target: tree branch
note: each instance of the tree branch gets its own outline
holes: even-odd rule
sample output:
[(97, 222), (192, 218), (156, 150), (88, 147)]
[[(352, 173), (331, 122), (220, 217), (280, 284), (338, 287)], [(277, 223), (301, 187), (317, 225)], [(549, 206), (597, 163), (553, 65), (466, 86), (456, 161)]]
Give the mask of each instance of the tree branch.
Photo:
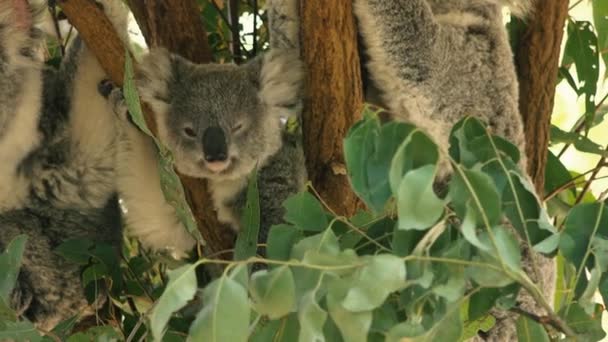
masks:
[[(210, 62), (211, 56), (206, 41), (206, 37), (198, 16), (198, 8), (193, 0), (166, 0), (150, 1), (132, 0), (138, 10), (146, 9), (145, 16), (140, 17), (147, 35), (146, 39), (154, 46), (161, 43), (170, 50), (176, 52), (189, 59), (198, 62)], [(95, 54), (111, 80), (120, 87), (123, 81), (125, 58), (125, 48), (110, 22), (92, 0), (63, 0), (58, 2), (70, 21), (76, 28), (89, 49)], [(233, 246), (234, 237), (230, 229), (218, 223), (205, 182), (201, 180), (180, 175), (187, 197), (199, 229), (206, 243), (206, 254), (213, 253), (229, 249)], [(143, 108), (146, 121), (152, 132), (156, 135), (156, 127), (153, 114), (148, 106), (144, 104)], [(152, 24), (147, 20), (156, 20)]]
[(308, 176), (316, 190), (332, 209), (340, 215), (348, 216), (353, 214), (363, 205), (352, 191), (346, 175), (342, 141), (348, 129), (360, 118), (363, 102), (363, 94), (360, 64), (357, 45), (357, 36), (351, 1), (306, 0), (300, 2), (302, 55), (307, 67), (308, 93), (303, 114), (304, 146), (306, 156)]
[(545, 172), (548, 150), (551, 114), (554, 106), (555, 87), (558, 75), (558, 67), (565, 22), (568, 14), (568, 0), (557, 0), (553, 1), (536, 1), (533, 17), (529, 21), (515, 50), (515, 58), (519, 76), (520, 102), (520, 110), (524, 120), (526, 141), (526, 153), (528, 161), (528, 172), (534, 181), (537, 192), (541, 197), (544, 193)]

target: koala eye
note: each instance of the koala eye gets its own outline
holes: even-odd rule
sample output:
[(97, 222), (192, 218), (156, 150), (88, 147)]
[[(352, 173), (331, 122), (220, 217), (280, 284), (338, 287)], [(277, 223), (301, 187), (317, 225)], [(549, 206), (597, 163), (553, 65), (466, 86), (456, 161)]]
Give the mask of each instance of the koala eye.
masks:
[(195, 131), (190, 127), (186, 127), (183, 129), (184, 135), (190, 138), (196, 138), (197, 135)]
[(232, 133), (235, 134), (239, 133), (243, 130), (245, 126), (243, 122), (242, 121), (234, 124), (232, 128)]

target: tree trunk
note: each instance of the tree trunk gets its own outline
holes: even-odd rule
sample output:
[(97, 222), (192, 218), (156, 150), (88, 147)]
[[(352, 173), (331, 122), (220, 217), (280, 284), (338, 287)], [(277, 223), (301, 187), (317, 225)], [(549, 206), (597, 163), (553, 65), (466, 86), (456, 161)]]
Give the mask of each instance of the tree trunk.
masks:
[(207, 37), (200, 18), (200, 9), (194, 0), (128, 0), (129, 5), (147, 42), (149, 47), (164, 47), (196, 63), (208, 63), (212, 61), (212, 56)]
[[(198, 15), (198, 8), (194, 0), (157, 0), (151, 1), (131, 0), (146, 36), (146, 40), (153, 46), (160, 44), (172, 51), (197, 62), (209, 62), (211, 58), (206, 36)], [(124, 72), (124, 47), (119, 37), (115, 32), (111, 23), (92, 0), (63, 0), (59, 4), (70, 21), (76, 28), (89, 49), (95, 54), (110, 78), (116, 85), (122, 85)], [(189, 203), (202, 236), (206, 244), (205, 254), (212, 254), (232, 248), (234, 239), (232, 232), (226, 227), (218, 223), (205, 182), (201, 180), (180, 175)], [(150, 108), (144, 104), (144, 114), (149, 127), (155, 133), (156, 126)], [(222, 255), (226, 258), (232, 257), (228, 254)]]
[(534, 15), (529, 20), (525, 29), (519, 40), (515, 53), (516, 64), (519, 76), (520, 102), (520, 110), (524, 121), (526, 140), (526, 153), (528, 161), (528, 172), (534, 181), (537, 192), (541, 198), (544, 193), (545, 169), (547, 159), (550, 129), (550, 121), (553, 108), (561, 46), (565, 23), (568, 13), (568, 0), (555, 0), (553, 1), (536, 1)]
[(360, 117), (363, 101), (363, 93), (355, 23), (351, 1), (304, 0), (300, 3), (302, 55), (307, 67), (308, 94), (303, 114), (304, 146), (307, 162), (308, 176), (316, 190), (331, 209), (340, 215), (352, 215), (362, 204), (352, 191), (347, 177), (343, 153), (343, 139), (347, 131)]

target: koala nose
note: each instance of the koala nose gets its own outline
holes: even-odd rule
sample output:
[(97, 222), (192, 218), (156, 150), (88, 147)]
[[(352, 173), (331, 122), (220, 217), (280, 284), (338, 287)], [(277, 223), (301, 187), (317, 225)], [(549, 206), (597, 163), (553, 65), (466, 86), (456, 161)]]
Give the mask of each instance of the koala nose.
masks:
[(208, 128), (204, 131), (202, 139), (203, 145), (203, 150), (206, 162), (219, 162), (227, 160), (227, 144), (225, 135), (223, 129), (217, 126), (213, 126)]

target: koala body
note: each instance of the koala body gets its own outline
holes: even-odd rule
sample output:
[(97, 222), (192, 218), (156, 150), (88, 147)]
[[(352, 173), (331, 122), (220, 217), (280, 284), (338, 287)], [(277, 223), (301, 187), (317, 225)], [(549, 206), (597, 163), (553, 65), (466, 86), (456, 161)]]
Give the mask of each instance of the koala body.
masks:
[[(393, 1), (371, 0), (355, 0), (355, 12), (368, 59), (367, 70), (372, 81), (368, 100), (377, 102), (390, 110), (393, 119), (412, 123), (425, 131), (438, 145), (443, 155), (447, 155), (449, 133), (454, 124), (466, 116), (473, 116), (485, 121), (492, 132), (509, 140), (519, 147), (522, 157), (520, 165), (524, 171), (526, 165), (523, 126), (518, 107), (518, 83), (507, 33), (503, 24), (502, 5), (509, 5), (515, 14), (525, 14), (532, 5), (532, 0), (397, 0)], [(542, 282), (547, 298), (551, 303), (555, 284), (555, 264), (551, 261), (525, 248), (523, 267), (535, 282)], [(508, 313), (495, 312), (498, 322), (487, 336), (487, 340), (500, 341), (516, 340), (515, 323), (516, 315)], [(523, 309), (543, 314), (528, 294), (522, 292), (518, 300)], [(448, 160), (444, 157), (440, 162), (439, 178), (443, 178), (451, 173)], [(531, 261), (534, 257), (540, 267), (540, 274), (534, 272)]]
[[(31, 26), (35, 20), (31, 15), (36, 11), (28, 7), (24, 1), (0, 1), (0, 138), (0, 251), (18, 235), (25, 234), (28, 238), (17, 283), (12, 295), (10, 305), (26, 318), (42, 328), (50, 330), (59, 321), (94, 308), (88, 305), (81, 285), (79, 267), (70, 263), (55, 253), (54, 249), (68, 239), (79, 238), (109, 243), (119, 248), (122, 240), (119, 208), (116, 193), (116, 161), (119, 138), (117, 122), (108, 103), (98, 92), (98, 83), (106, 77), (96, 59), (78, 37), (73, 41), (58, 70), (46, 67), (41, 57), (37, 56), (36, 49), (42, 41), (41, 31)], [(123, 17), (116, 16), (112, 18), (116, 26), (126, 28), (126, 10)]]
[[(246, 188), (251, 172), (257, 167), (261, 217), (260, 241), (265, 241), (270, 226), (282, 222), (282, 202), (290, 195), (303, 189), (306, 177), (303, 153), (298, 133), (288, 133), (282, 125), (287, 117), (297, 117), (299, 113), (303, 78), (303, 67), (298, 55), (297, 0), (273, 0), (267, 2), (270, 20), (271, 50), (242, 65), (226, 64), (196, 64), (160, 48), (151, 50), (142, 60), (136, 76), (141, 99), (150, 104), (156, 116), (159, 138), (173, 153), (176, 169), (187, 176), (208, 179), (213, 201), (220, 221), (238, 229), (242, 210), (246, 199)], [(134, 200), (131, 207), (139, 206)]]

